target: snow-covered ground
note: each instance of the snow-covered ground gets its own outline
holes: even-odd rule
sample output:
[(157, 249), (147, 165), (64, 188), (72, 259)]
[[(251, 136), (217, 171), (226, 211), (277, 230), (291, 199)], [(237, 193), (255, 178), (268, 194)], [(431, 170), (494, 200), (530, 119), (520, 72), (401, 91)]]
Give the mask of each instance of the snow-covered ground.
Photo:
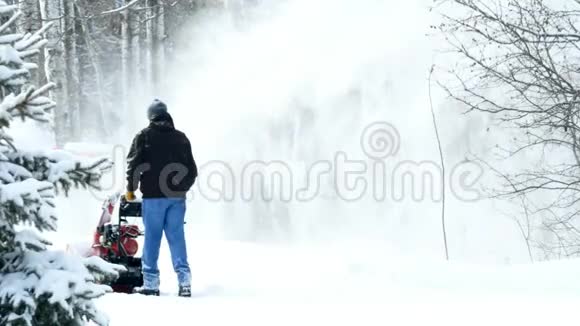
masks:
[[(113, 293), (97, 300), (98, 307), (109, 316), (112, 325), (262, 325), (530, 325), (576, 325), (579, 318), (577, 311), (580, 304), (580, 260), (567, 260), (522, 264), (479, 263), (471, 265), (457, 258), (449, 262), (429, 256), (403, 254), (388, 241), (380, 242), (374, 238), (313, 243), (268, 244), (228, 241), (206, 231), (211, 229), (199, 221), (201, 217), (195, 203), (188, 211), (186, 228), (190, 263), (193, 275), (193, 298), (176, 297), (177, 286), (166, 241), (163, 241), (160, 260), (162, 297), (151, 297)], [(69, 198), (61, 198), (59, 205), (59, 232), (47, 235), (57, 248), (64, 248), (66, 244), (90, 240), (99, 215), (100, 200), (86, 193), (73, 192)], [(452, 259), (457, 250), (451, 247)]]
[[(324, 244), (269, 245), (221, 240), (222, 230), (255, 213), (256, 208), (240, 201), (229, 205), (195, 201), (188, 213), (188, 245), (194, 285), (194, 298), (177, 298), (176, 282), (165, 241), (160, 260), (162, 279), (162, 297), (110, 294), (98, 300), (98, 306), (109, 315), (112, 325), (445, 325), (577, 325), (580, 321), (580, 260), (515, 265), (508, 262), (527, 260), (527, 251), (515, 223), (498, 212), (498, 208), (486, 202), (466, 202), (449, 197), (446, 216), (452, 262), (432, 259), (442, 255), (438, 202), (360, 202), (340, 206), (322, 199), (306, 204), (293, 202), (290, 206), (290, 221), (300, 225), (306, 240), (330, 239)], [(166, 69), (169, 90), (161, 90), (179, 127), (191, 138), (195, 158), (201, 163), (212, 161), (289, 160), (288, 153), (305, 152), (298, 159), (310, 162), (332, 159), (337, 150), (347, 150), (351, 159), (361, 159), (359, 132), (371, 122), (385, 119), (400, 129), (402, 149), (392, 162), (438, 160), (429, 111), (427, 75), (432, 65), (445, 59), (435, 59), (434, 40), (425, 38), (431, 19), (425, 6), (433, 1), (400, 1), (396, 3), (385, 1), (315, 1), (297, 0), (263, 15), (267, 17), (238, 31), (228, 15), (221, 20), (192, 22), (191, 35), (183, 36), (191, 48), (183, 50), (177, 64)], [(463, 161), (467, 152), (486, 152), (503, 140), (503, 132), (489, 133), (488, 120), (478, 116), (459, 116), (459, 110), (435, 93), (434, 102), (441, 129), (447, 163)], [(89, 240), (99, 215), (100, 201), (76, 194), (60, 203), (59, 233), (49, 236), (58, 248), (68, 243)], [(299, 123), (288, 130), (306, 128), (294, 141), (301, 146), (292, 147), (270, 139), (282, 124), (312, 119), (312, 131)], [(120, 144), (126, 147), (136, 131), (146, 124), (144, 111), (135, 117), (136, 130), (122, 130), (127, 133)], [(81, 144), (72, 149), (92, 147)], [(368, 242), (352, 239), (363, 236)]]
[(162, 296), (158, 298), (123, 294), (111, 294), (99, 300), (98, 305), (111, 317), (111, 325), (159, 325), (166, 323), (173, 325), (441, 325), (535, 325), (576, 324), (579, 317), (577, 311), (580, 300), (580, 260), (508, 266), (468, 265), (438, 261), (415, 261), (377, 250), (345, 246), (328, 248), (266, 246), (233, 242), (189, 242), (190, 258), (194, 280), (194, 296), (190, 298), (177, 298), (175, 280), (166, 247), (161, 256), (162, 281)]

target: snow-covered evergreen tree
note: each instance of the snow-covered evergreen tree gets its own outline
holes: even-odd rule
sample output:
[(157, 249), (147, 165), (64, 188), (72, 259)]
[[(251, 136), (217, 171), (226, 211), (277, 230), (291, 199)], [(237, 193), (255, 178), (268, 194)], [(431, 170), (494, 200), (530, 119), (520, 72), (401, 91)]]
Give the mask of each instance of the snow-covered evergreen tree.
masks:
[(31, 85), (30, 70), (38, 68), (36, 64), (24, 61), (35, 55), (46, 43), (43, 34), (49, 25), (36, 32), (23, 34), (17, 33), (15, 27), (20, 15), (17, 5), (9, 5), (0, 0), (0, 231), (0, 325), (78, 325), (90, 320), (104, 326), (108, 323), (107, 317), (96, 309), (92, 300), (112, 290), (107, 286), (99, 284), (102, 280), (113, 279), (118, 276), (119, 266), (109, 264), (96, 257), (84, 259), (49, 249), (49, 243), (40, 237), (39, 232), (56, 230), (56, 220), (54, 209), (56, 192), (61, 189), (66, 192), (75, 187), (98, 187), (100, 178), (109, 165), (108, 160), (98, 160), (94, 162), (84, 162), (62, 152), (26, 152), (18, 150), (8, 133), (8, 129), (14, 119), (45, 122), (50, 121), (50, 111), (57, 105), (45, 95), (54, 85), (50, 84), (37, 88)]

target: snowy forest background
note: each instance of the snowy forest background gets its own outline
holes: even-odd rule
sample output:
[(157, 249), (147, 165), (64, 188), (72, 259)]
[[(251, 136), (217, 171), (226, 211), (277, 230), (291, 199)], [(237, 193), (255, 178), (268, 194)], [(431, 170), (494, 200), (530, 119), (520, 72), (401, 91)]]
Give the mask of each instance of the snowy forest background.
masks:
[[(580, 40), (580, 3), (576, 0), (456, 0), (395, 2), (374, 0), (215, 1), (189, 0), (27, 0), (0, 2), (0, 47), (2, 101), (0, 110), (0, 317), (19, 322), (50, 321), (54, 324), (86, 317), (107, 324), (91, 301), (108, 292), (96, 280), (115, 276), (115, 269), (97, 259), (80, 260), (59, 250), (92, 237), (103, 199), (123, 188), (125, 151), (135, 133), (146, 125), (145, 109), (154, 97), (165, 100), (178, 128), (189, 136), (201, 174), (188, 202), (186, 231), (190, 248), (210, 281), (218, 269), (233, 288), (258, 291), (269, 288), (257, 271), (269, 272), (272, 260), (292, 264), (285, 251), (257, 254), (256, 248), (295, 248), (298, 269), (316, 265), (326, 277), (338, 265), (349, 280), (376, 274), (369, 288), (397, 281), (405, 273), (410, 284), (432, 281), (429, 262), (442, 260), (509, 265), (580, 256), (579, 188), (580, 142), (577, 51)], [(314, 200), (290, 200), (240, 197), (240, 179), (249, 162), (283, 162), (290, 167), (298, 191), (311, 165), (332, 161), (339, 154), (370, 167), (378, 161), (365, 148), (365, 130), (379, 120), (396, 128), (396, 151), (384, 161), (386, 182), (369, 169), (360, 173), (370, 190), (401, 191), (402, 198), (377, 200), (371, 191), (351, 202), (336, 194), (338, 174), (323, 174)], [(479, 196), (471, 199), (452, 190), (447, 177), (458, 172), (463, 183), (477, 188)], [(539, 280), (522, 278), (520, 271), (503, 283), (491, 278), (489, 283), (505, 289), (518, 279), (523, 289)], [(395, 170), (403, 165), (413, 175), (431, 179), (398, 180)], [(252, 263), (223, 258), (245, 251)], [(245, 265), (246, 275), (238, 279), (227, 272)], [(32, 224), (43, 236), (20, 229), (21, 224)], [(255, 192), (271, 189), (268, 180), (251, 188)], [(214, 200), (206, 194), (231, 195), (230, 200)], [(397, 263), (413, 262), (409, 270), (396, 270)], [(566, 276), (558, 286), (573, 291)], [(460, 266), (446, 263), (439, 273)], [(488, 272), (476, 266), (468, 275)], [(379, 139), (373, 145), (394, 145)], [(167, 254), (161, 264), (170, 267)], [(443, 189), (446, 201), (438, 200)]]
[[(161, 94), (163, 89), (169, 85), (163, 72), (167, 64), (180, 59), (177, 54), (184, 44), (178, 40), (185, 25), (201, 10), (224, 7), (223, 1), (163, 0), (129, 1), (118, 0), (90, 1), (27, 0), (23, 1), (7, 1), (8, 4), (18, 4), (23, 13), (20, 29), (24, 31), (35, 30), (49, 23), (54, 25), (47, 32), (48, 45), (38, 58), (39, 65), (46, 68), (35, 72), (33, 77), (35, 82), (42, 84), (49, 80), (53, 81), (58, 85), (53, 92), (55, 101), (59, 103), (55, 116), (54, 128), (59, 146), (71, 140), (77, 141), (101, 139), (105, 144), (119, 138), (118, 128), (121, 122), (130, 122), (135, 107), (145, 105), (151, 94)], [(241, 6), (229, 5), (242, 17)]]
[[(556, 42), (557, 34), (576, 35), (575, 1), (413, 1), (394, 11), (389, 1), (368, 1), (358, 5), (353, 1), (307, 3), (302, 1), (204, 1), (200, 0), (74, 1), (12, 1), (24, 12), (19, 27), (23, 32), (54, 24), (47, 32), (47, 46), (35, 57), (41, 68), (31, 74), (36, 84), (57, 83), (51, 94), (56, 103), (53, 125), (43, 126), (59, 148), (71, 142), (127, 146), (131, 137), (145, 124), (144, 109), (155, 96), (166, 99), (179, 127), (191, 137), (196, 158), (202, 163), (216, 160), (230, 163), (238, 176), (244, 162), (277, 160), (309, 164), (331, 158), (339, 150), (347, 151), (352, 159), (371, 161), (360, 150), (360, 132), (373, 121), (388, 121), (399, 129), (402, 147), (392, 165), (405, 161), (440, 163), (430, 110), (432, 104), (441, 136), (445, 164), (451, 168), (463, 162), (476, 163), (486, 171), (478, 185), (486, 197), (476, 202), (447, 197), (446, 216), (450, 256), (458, 260), (504, 262), (539, 260), (577, 256), (579, 240), (576, 217), (576, 131), (569, 105), (575, 103), (575, 88), (558, 89), (560, 83), (574, 85), (574, 74), (562, 80), (547, 78), (560, 69), (571, 74), (575, 65), (566, 63), (576, 44), (574, 36)], [(322, 179), (321, 196), (312, 202), (253, 201), (238, 200), (216, 203), (199, 198), (191, 202), (196, 212), (191, 219), (193, 236), (273, 241), (374, 241), (403, 253), (442, 257), (440, 202), (407, 200), (378, 202), (369, 196), (348, 204), (332, 193), (333, 177)], [(91, 233), (92, 223), (71, 218), (59, 224), (65, 234), (78, 234), (79, 240)], [(526, 33), (544, 28), (556, 33), (521, 35), (511, 25)], [(67, 216), (79, 208), (67, 201), (62, 216)], [(554, 67), (553, 71), (534, 71), (539, 62)], [(491, 34), (481, 34), (478, 25), (488, 26)], [(293, 167), (297, 178), (305, 171), (303, 167)], [(104, 191), (119, 190), (118, 183)], [(519, 75), (528, 83), (519, 85)]]

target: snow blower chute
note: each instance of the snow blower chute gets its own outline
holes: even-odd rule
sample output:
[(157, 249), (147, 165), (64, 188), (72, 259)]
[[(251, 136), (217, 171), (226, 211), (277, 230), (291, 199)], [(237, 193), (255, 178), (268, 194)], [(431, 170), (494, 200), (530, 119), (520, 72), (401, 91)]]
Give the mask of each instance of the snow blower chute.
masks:
[[(120, 273), (119, 278), (110, 285), (114, 292), (131, 293), (135, 287), (142, 286), (143, 282), (143, 278), (141, 266), (141, 258), (135, 256), (139, 249), (137, 238), (144, 235), (138, 225), (129, 223), (128, 218), (133, 217), (138, 218), (142, 218), (141, 201), (127, 201), (123, 195), (115, 194), (105, 201), (102, 214), (94, 234), (93, 242), (90, 255), (96, 255), (111, 263), (121, 265), (125, 267), (126, 271)], [(117, 203), (118, 205), (117, 222), (112, 219)]]

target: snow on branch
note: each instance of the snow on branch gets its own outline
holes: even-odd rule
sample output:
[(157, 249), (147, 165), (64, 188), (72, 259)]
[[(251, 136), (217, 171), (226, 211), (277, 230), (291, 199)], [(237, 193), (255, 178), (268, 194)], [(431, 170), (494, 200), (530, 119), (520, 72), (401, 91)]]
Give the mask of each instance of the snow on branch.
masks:
[[(18, 117), (22, 119), (29, 118), (42, 122), (47, 122), (50, 120), (49, 115), (50, 112), (57, 104), (43, 95), (56, 86), (54, 83), (49, 83), (41, 88), (39, 93), (34, 87), (28, 87), (23, 91), (16, 95), (12, 93), (5, 97), (3, 101), (0, 104), (0, 126), (9, 126), (12, 118)], [(0, 83), (2, 70), (0, 65)]]
[(22, 39), (15, 43), (14, 46), (15, 49), (20, 52), (38, 49), (44, 46), (47, 42), (42, 36), (46, 31), (48, 29), (55, 23), (51, 22), (42, 27), (41, 29), (32, 34), (28, 33), (22, 37)]
[(26, 250), (41, 251), (46, 250), (48, 245), (51, 243), (41, 237), (35, 232), (31, 230), (23, 230), (16, 233), (14, 239), (15, 245), (22, 250)]
[[(2, 33), (8, 28), (13, 25), (16, 20), (23, 14), (19, 11), (15, 11), (18, 9), (17, 6), (10, 6), (4, 5), (0, 7), (0, 15), (4, 16), (10, 13), (14, 13), (13, 14), (10, 19), (5, 22), (4, 24), (0, 25), (0, 33)], [(0, 6), (2, 3), (3, 2), (0, 2)]]
[[(26, 251), (21, 257), (3, 268), (4, 275), (0, 280), (0, 324), (4, 324), (8, 321), (18, 324), (38, 324), (33, 321), (53, 321), (55, 325), (64, 317), (58, 314), (66, 314), (69, 319), (86, 321), (93, 320), (100, 325), (107, 325), (109, 320), (100, 314), (92, 300), (112, 291), (107, 285), (97, 285), (86, 281), (94, 282), (97, 276), (91, 274), (91, 269), (100, 271), (98, 277), (105, 278), (115, 278), (122, 269), (114, 265), (94, 259), (79, 260), (78, 258), (59, 251)], [(35, 309), (36, 303), (41, 303), (45, 309)], [(12, 306), (21, 307), (17, 310), (7, 309)], [(97, 264), (99, 268), (94, 268)]]
[(41, 231), (52, 231), (56, 230), (56, 217), (54, 213), (54, 200), (55, 196), (54, 187), (50, 182), (45, 182), (30, 178), (23, 181), (0, 185), (0, 209), (3, 213), (0, 217), (12, 224), (18, 225), (23, 224), (29, 224), (34, 226)]
[(105, 15), (117, 13), (121, 12), (130, 8), (142, 0), (133, 0), (125, 5), (118, 8), (102, 12), (101, 15)]
[(14, 12), (18, 10), (18, 5), (9, 5), (4, 1), (0, 1), (0, 15), (5, 15)]
[[(29, 171), (34, 171), (33, 175), (36, 179), (49, 182), (54, 185), (61, 188), (67, 194), (72, 187), (79, 187), (96, 189), (100, 189), (100, 180), (104, 174), (110, 170), (112, 166), (112, 162), (106, 158), (102, 158), (94, 160), (81, 159), (69, 153), (62, 151), (51, 151), (25, 152), (22, 151), (18, 152), (9, 152), (4, 154), (8, 162), (21, 167)], [(19, 170), (15, 170), (10, 176), (16, 176), (16, 173), (24, 173)], [(4, 177), (0, 173), (0, 180)]]
[(23, 37), (22, 34), (9, 34), (5, 35), (1, 35), (0, 38), (0, 44), (11, 44), (19, 40)]

